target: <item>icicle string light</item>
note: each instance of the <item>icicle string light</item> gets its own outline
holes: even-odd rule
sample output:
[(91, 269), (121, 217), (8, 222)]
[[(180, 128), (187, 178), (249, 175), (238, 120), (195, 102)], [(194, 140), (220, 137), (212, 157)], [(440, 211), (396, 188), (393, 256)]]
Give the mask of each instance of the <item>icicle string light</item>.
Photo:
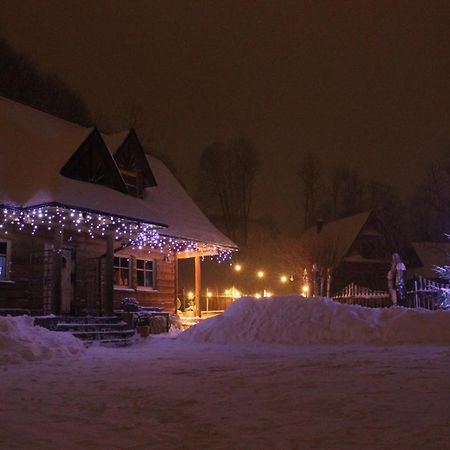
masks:
[(179, 239), (159, 234), (157, 225), (133, 221), (111, 215), (102, 214), (55, 206), (24, 209), (2, 208), (2, 214), (0, 218), (0, 233), (7, 235), (9, 227), (15, 227), (20, 231), (30, 229), (32, 235), (41, 230), (59, 229), (61, 233), (65, 228), (69, 232), (86, 233), (92, 240), (97, 236), (104, 236), (108, 233), (112, 232), (116, 241), (122, 241), (123, 247), (129, 247), (142, 250), (146, 249), (164, 251), (174, 254), (179, 252), (183, 252), (196, 254), (215, 253), (212, 257), (222, 262), (231, 258), (233, 253), (231, 249), (184, 239)]

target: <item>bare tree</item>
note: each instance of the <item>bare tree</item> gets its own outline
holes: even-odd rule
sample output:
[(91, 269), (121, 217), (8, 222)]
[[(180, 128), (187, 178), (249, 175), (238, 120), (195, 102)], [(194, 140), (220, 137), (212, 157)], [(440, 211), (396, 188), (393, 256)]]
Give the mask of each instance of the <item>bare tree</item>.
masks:
[(449, 232), (450, 228), (450, 151), (447, 151), (442, 161), (436, 162), (430, 165), (423, 178), (419, 184), (411, 202), (410, 208), (414, 230), (414, 239), (441, 241), (445, 239), (445, 234)]
[(316, 218), (316, 210), (319, 200), (319, 196), (323, 187), (322, 182), (323, 167), (317, 158), (313, 154), (308, 153), (301, 159), (298, 174), (300, 181), (301, 196), (304, 216), (303, 219), (303, 224), (305, 230), (307, 228), (313, 223)]
[(200, 175), (199, 198), (208, 211), (214, 211), (214, 206), (218, 205), (218, 212), (227, 233), (231, 238), (244, 246), (248, 239), (248, 227), (251, 208), (255, 176), (258, 168), (258, 160), (256, 154), (249, 142), (243, 139), (239, 139), (225, 143), (214, 143), (205, 148), (201, 156), (200, 165)]
[(331, 215), (333, 219), (347, 216), (362, 211), (365, 207), (365, 191), (364, 184), (358, 174), (353, 170), (347, 168), (339, 167), (332, 172), (330, 185)]

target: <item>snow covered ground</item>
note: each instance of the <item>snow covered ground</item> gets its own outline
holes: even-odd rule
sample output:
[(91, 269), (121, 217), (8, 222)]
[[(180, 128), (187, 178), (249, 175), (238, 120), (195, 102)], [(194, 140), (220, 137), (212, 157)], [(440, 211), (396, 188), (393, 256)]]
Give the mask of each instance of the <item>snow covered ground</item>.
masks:
[[(406, 310), (398, 307), (383, 311), (335, 304), (328, 300), (273, 299), (262, 300), (245, 299), (234, 304), (224, 315), (209, 320), (176, 337), (154, 336), (125, 349), (93, 348), (76, 352), (72, 342), (54, 344), (60, 351), (41, 352), (39, 358), (0, 358), (0, 449), (217, 449), (450, 449), (450, 313)], [(14, 338), (5, 343), (6, 328), (0, 319), (0, 355), (9, 353)], [(24, 327), (14, 340), (32, 336), (35, 330)], [(354, 331), (345, 331), (351, 325)]]

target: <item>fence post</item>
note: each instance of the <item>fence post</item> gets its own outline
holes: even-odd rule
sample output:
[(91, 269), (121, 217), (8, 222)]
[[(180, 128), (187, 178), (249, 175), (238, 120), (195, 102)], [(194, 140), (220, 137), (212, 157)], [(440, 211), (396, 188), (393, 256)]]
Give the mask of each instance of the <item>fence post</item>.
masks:
[(417, 279), (415, 279), (414, 282), (415, 306), (417, 308), (421, 307), (420, 306), (420, 301), (418, 293), (418, 286)]

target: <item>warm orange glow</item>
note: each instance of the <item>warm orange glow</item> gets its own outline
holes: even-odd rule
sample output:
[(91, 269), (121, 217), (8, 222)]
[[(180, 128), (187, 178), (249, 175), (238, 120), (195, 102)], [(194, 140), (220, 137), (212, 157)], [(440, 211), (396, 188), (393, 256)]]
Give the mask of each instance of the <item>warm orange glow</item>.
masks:
[(190, 290), (187, 294), (187, 298), (191, 300), (194, 298), (194, 293), (191, 291)]
[(257, 272), (257, 277), (259, 278), (263, 278), (265, 276), (265, 272), (261, 270)]
[(282, 283), (286, 283), (288, 281), (288, 277), (286, 275), (282, 275), (280, 276), (280, 280)]
[(234, 266), (234, 270), (238, 272), (240, 272), (242, 269), (242, 265), (240, 264), (235, 264)]
[(212, 297), (212, 292), (208, 291), (207, 294), (207, 296), (208, 298)]

